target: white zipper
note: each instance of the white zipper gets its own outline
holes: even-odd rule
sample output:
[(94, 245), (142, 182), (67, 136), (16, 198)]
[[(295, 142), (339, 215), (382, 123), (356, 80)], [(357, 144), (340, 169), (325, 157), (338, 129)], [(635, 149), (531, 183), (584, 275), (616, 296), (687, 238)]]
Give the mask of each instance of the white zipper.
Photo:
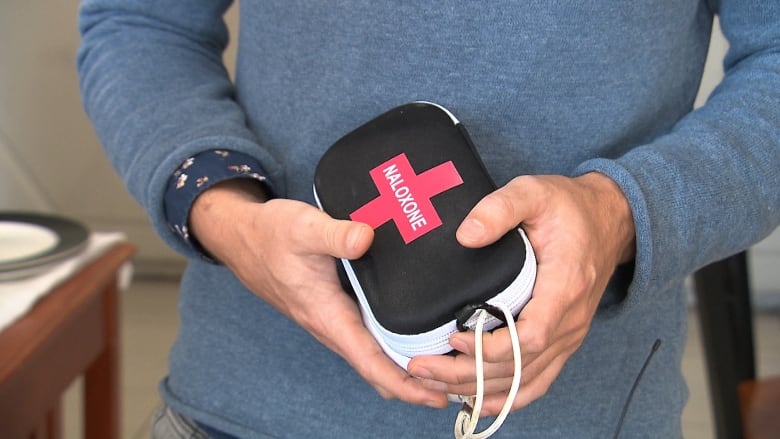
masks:
[[(437, 355), (449, 352), (453, 349), (449, 344), (449, 338), (458, 331), (455, 319), (433, 330), (424, 333), (408, 335), (395, 333), (386, 329), (378, 322), (373, 314), (363, 291), (348, 260), (342, 260), (351, 283), (357, 294), (364, 317), (368, 326), (373, 329), (374, 335), (382, 338), (386, 347), (403, 356), (411, 358), (417, 355)], [(515, 314), (530, 300), (536, 273), (536, 260), (532, 249), (524, 232), (520, 229), (526, 248), (526, 260), (520, 274), (506, 289), (493, 298), (486, 302), (491, 305), (504, 304)], [(488, 331), (498, 326), (503, 322), (490, 315), (485, 326)], [(466, 326), (472, 328), (476, 322), (476, 314), (466, 322)], [(505, 302), (504, 298), (510, 299)]]

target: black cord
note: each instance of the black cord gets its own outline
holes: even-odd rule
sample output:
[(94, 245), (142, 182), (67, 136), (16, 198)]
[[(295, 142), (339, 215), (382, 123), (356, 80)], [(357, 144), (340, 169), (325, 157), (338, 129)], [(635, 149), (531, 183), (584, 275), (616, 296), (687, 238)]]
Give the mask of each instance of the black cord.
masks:
[(643, 375), (656, 351), (658, 350), (661, 344), (661, 339), (656, 339), (646, 359), (635, 380), (629, 393), (618, 422), (614, 437), (612, 438), (617, 439), (620, 433), (630, 404), (633, 398), (634, 394)]

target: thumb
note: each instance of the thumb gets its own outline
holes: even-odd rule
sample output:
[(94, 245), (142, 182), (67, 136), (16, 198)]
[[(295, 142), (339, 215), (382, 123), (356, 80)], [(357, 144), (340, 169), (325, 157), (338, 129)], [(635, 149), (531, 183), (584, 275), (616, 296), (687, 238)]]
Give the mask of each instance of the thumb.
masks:
[(311, 254), (327, 254), (337, 258), (354, 259), (363, 255), (371, 245), (374, 233), (371, 227), (363, 223), (345, 220), (336, 220), (324, 213), (320, 212), (319, 218), (309, 223), (305, 232), (298, 235), (304, 248)]
[(543, 208), (542, 198), (536, 190), (537, 184), (533, 184), (533, 179), (529, 176), (522, 176), (514, 179), (504, 186), (489, 194), (479, 201), (466, 217), (457, 230), (456, 235), (459, 242), (464, 246), (473, 248), (486, 246), (496, 241), (508, 232), (518, 227), (520, 223), (538, 214), (540, 209)]

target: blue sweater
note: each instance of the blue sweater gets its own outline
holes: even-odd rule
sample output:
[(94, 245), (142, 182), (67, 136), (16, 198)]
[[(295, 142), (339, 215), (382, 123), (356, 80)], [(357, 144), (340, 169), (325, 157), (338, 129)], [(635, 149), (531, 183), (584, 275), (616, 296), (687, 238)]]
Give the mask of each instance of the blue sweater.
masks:
[[(296, 0), (242, 1), (236, 81), (232, 84), (220, 59), (228, 37), (221, 17), (229, 1), (86, 0), (81, 11), (82, 45), (78, 62), (85, 106), (114, 165), (165, 241), (192, 258), (181, 287), (180, 332), (170, 356), (170, 373), (160, 386), (166, 402), (184, 414), (235, 436), (255, 437), (451, 437), (452, 413), (381, 400), (341, 359), (244, 288), (226, 268), (201, 261), (166, 225), (162, 199), (169, 177), (186, 158), (214, 148), (243, 152), (259, 160), (278, 195), (310, 202), (313, 168), (326, 147), (356, 126), (393, 106), (416, 100), (434, 101), (452, 110), (467, 127), (492, 176), (499, 186), (519, 174), (559, 174), (573, 176), (596, 170), (616, 181), (630, 202), (636, 226), (636, 263), (618, 270), (605, 295), (587, 338), (544, 398), (513, 414), (495, 437), (612, 437), (630, 389), (656, 338), (662, 341), (628, 408), (622, 437), (678, 437), (686, 392), (679, 368), (686, 332), (683, 279), (696, 268), (746, 248), (771, 232), (780, 221), (780, 5), (771, 1), (693, 0), (646, 2), (380, 1), (346, 0), (319, 2)], [(718, 14), (729, 44), (724, 80), (703, 108), (691, 112), (707, 51), (713, 14)]]

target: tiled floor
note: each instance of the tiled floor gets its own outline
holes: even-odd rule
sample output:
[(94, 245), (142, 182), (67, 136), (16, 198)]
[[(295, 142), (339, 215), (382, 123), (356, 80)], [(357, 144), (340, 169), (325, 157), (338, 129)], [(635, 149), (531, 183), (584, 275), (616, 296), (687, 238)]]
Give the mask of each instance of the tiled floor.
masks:
[[(177, 288), (175, 281), (160, 281), (136, 280), (134, 284), (122, 297), (123, 365), (122, 376), (123, 396), (122, 419), (123, 439), (135, 439), (148, 438), (148, 419), (159, 402), (156, 389), (157, 382), (166, 372), (166, 353), (175, 336), (177, 324), (176, 304)], [(683, 427), (686, 439), (708, 439), (713, 437), (705, 374), (695, 312), (691, 312), (689, 339), (683, 363), (683, 368), (690, 387), (690, 401), (683, 414)], [(758, 364), (759, 374), (780, 374), (780, 344), (777, 340), (780, 333), (780, 312), (758, 314), (756, 321)], [(80, 383), (75, 383), (65, 396), (65, 439), (81, 438), (80, 411), (78, 404), (80, 393)]]

